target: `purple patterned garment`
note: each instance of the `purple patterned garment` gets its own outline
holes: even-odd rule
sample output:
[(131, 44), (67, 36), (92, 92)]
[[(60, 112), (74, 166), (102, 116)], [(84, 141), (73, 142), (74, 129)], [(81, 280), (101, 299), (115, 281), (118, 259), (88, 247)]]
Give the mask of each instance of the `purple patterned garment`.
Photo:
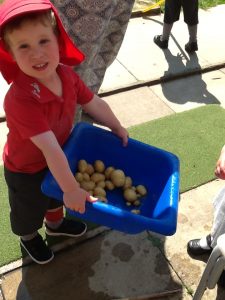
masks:
[(101, 85), (107, 68), (115, 59), (119, 50), (125, 34), (132, 10), (134, 2), (134, 0), (73, 0), (52, 0), (52, 2), (58, 10), (61, 18), (68, 33), (79, 49), (83, 51), (86, 57), (85, 61), (78, 67), (76, 67), (76, 71), (81, 77), (87, 85), (93, 92), (98, 93), (99, 89)]

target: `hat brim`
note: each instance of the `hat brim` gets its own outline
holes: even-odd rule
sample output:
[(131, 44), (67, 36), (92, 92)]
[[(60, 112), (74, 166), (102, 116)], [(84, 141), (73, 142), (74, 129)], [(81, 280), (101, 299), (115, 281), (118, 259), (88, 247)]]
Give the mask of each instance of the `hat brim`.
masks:
[[(4, 24), (5, 25), (14, 18), (24, 15), (28, 13), (46, 11), (51, 9), (54, 13), (57, 23), (60, 34), (61, 49), (60, 54), (60, 62), (67, 65), (72, 66), (79, 64), (83, 61), (85, 57), (83, 53), (79, 50), (70, 38), (65, 29), (60, 18), (57, 10), (52, 3), (48, 0), (6, 0), (0, 7), (0, 29), (4, 28)], [(10, 54), (4, 47), (4, 42), (0, 39), (0, 70), (3, 76), (7, 81), (9, 83), (13, 81), (15, 77), (18, 70), (18, 67), (16, 63), (12, 58)], [(1, 29), (0, 31), (0, 37), (1, 35)]]

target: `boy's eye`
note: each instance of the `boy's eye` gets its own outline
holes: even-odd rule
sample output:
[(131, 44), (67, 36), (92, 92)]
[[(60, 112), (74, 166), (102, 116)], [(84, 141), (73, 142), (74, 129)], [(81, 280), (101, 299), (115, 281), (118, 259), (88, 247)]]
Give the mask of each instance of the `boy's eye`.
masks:
[(41, 41), (40, 39), (40, 44), (45, 44), (49, 42), (49, 40), (47, 39), (42, 39)]
[(19, 47), (19, 49), (24, 49), (28, 48), (28, 45), (26, 44), (21, 44)]

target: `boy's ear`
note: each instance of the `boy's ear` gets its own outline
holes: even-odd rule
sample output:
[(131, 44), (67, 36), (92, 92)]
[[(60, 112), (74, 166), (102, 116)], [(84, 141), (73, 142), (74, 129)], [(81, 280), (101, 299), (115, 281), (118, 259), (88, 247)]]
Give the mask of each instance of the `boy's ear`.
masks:
[(0, 46), (3, 50), (4, 51), (8, 53), (8, 56), (9, 54), (11, 58), (14, 62), (15, 60), (14, 56), (11, 50), (9, 45), (7, 44), (6, 43), (3, 39), (0, 39)]
[(12, 51), (11, 50), (10, 46), (8, 45), (6, 46), (5, 44), (5, 51), (7, 51), (7, 52), (11, 57), (12, 61), (15, 62), (15, 57)]

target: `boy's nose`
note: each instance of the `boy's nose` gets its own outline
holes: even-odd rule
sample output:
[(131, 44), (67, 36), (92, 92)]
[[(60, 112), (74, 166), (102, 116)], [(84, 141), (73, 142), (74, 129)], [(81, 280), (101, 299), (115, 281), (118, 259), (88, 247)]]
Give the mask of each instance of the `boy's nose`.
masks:
[(41, 49), (38, 47), (34, 47), (36, 48), (33, 48), (31, 53), (31, 57), (34, 59), (42, 57), (43, 54), (42, 53)]

